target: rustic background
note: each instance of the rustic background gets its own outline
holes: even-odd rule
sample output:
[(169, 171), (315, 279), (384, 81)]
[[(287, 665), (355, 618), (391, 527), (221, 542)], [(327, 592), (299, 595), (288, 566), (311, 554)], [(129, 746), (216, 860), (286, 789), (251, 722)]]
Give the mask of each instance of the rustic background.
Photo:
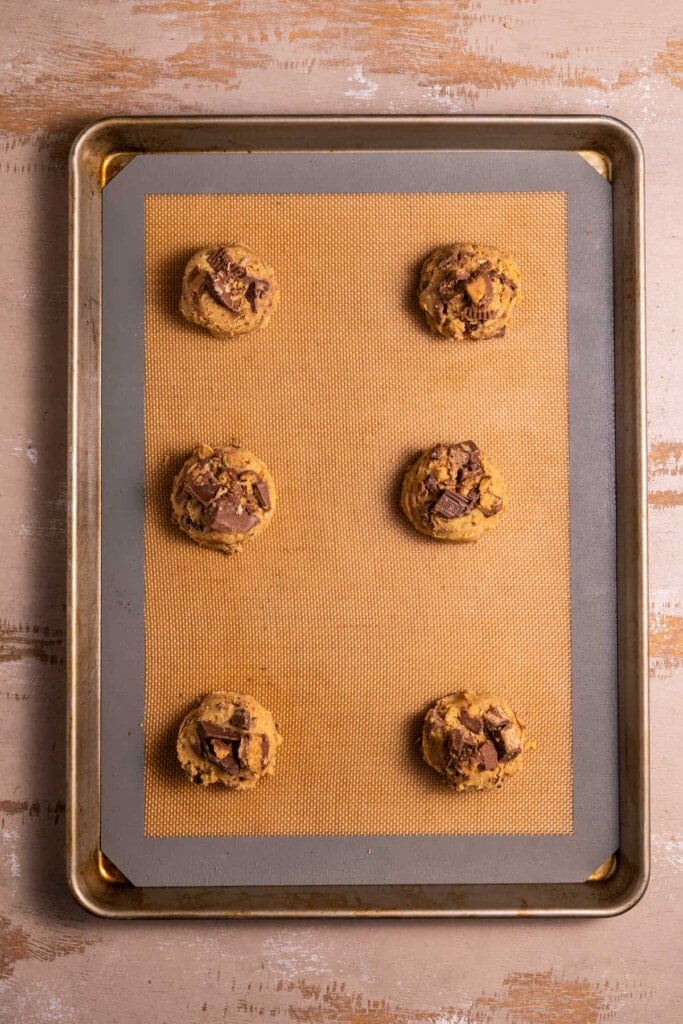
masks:
[[(683, 508), (683, 422), (677, 298), (682, 253), (680, 244), (683, 23), (672, 0), (644, 6), (641, 0), (329, 0), (142, 0), (138, 3), (107, 0), (0, 0), (0, 200), (4, 336), (1, 348), (0, 547), (4, 580), (0, 605), (0, 1018), (2, 1024), (158, 1022), (266, 1018), (370, 1024), (588, 1024), (680, 1021), (683, 1011), (681, 916), (683, 853), (681, 814), (683, 747), (671, 724), (679, 713), (683, 670), (683, 594), (679, 555)], [(653, 877), (644, 900), (624, 917), (600, 922), (107, 923), (91, 918), (73, 903), (63, 882), (66, 343), (67, 151), (81, 126), (106, 114), (175, 113), (604, 113), (623, 118), (640, 134), (647, 158), (653, 821)]]

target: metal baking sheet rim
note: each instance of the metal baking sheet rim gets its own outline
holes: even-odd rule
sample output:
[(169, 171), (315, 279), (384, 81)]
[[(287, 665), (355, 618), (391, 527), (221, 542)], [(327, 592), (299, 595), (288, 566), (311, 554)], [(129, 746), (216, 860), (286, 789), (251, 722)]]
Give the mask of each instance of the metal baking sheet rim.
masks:
[[(603, 916), (623, 912), (635, 904), (646, 889), (649, 871), (648, 735), (647, 730), (646, 473), (643, 281), (643, 173), (641, 145), (628, 127), (610, 118), (556, 117), (198, 118), (112, 118), (87, 128), (74, 143), (71, 159), (69, 545), (68, 606), (68, 678), (69, 696), (67, 854), (69, 883), (76, 898), (90, 911), (106, 917), (381, 916)], [(100, 485), (99, 438), (101, 191), (106, 181), (136, 153), (266, 150), (488, 149), (563, 150), (592, 154), (613, 181), (617, 514), (619, 763), (620, 841), (615, 855), (584, 883), (401, 886), (137, 887), (130, 885), (100, 851), (99, 760), (99, 491)]]

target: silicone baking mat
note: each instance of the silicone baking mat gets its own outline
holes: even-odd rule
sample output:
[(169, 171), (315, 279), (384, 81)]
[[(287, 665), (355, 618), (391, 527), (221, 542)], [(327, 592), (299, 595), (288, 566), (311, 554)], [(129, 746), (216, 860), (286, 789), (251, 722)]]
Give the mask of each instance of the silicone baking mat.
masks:
[[(612, 635), (609, 551), (595, 558), (592, 543), (614, 542), (610, 504), (589, 489), (596, 471), (611, 480), (609, 360), (588, 354), (597, 335), (609, 331), (609, 278), (584, 266), (582, 293), (571, 294), (569, 264), (577, 258), (577, 225), (569, 222), (574, 179), (596, 179), (601, 218), (582, 221), (581, 243), (598, 265), (608, 238), (603, 180), (577, 156), (552, 154), (572, 167), (541, 188), (492, 187), (461, 158), (450, 169), (471, 172), (424, 191), (394, 185), (326, 190), (318, 176), (314, 188), (272, 188), (194, 189), (180, 176), (177, 190), (148, 185), (142, 198), (144, 306), (139, 340), (143, 411), (136, 463), (143, 529), (134, 542), (144, 568), (142, 667), (144, 755), (142, 819), (147, 843), (183, 841), (192, 861), (214, 841), (230, 840), (210, 867), (157, 869), (158, 883), (224, 881), (424, 880), (558, 877), (549, 852), (574, 839), (586, 859), (584, 795), (580, 835), (576, 831), (577, 794), (587, 787), (582, 742), (609, 782), (614, 780)], [(230, 559), (191, 544), (170, 522), (169, 495), (172, 478), (189, 451), (201, 441), (243, 443), (267, 462), (278, 486), (279, 505), (271, 526)], [(538, 745), (522, 773), (495, 793), (456, 795), (421, 762), (415, 743), (421, 715), (437, 696), (465, 686), (497, 692), (515, 707)], [(402, 473), (412, 456), (436, 442), (472, 439), (499, 466), (510, 487), (510, 512), (495, 531), (472, 546), (440, 544), (418, 535), (405, 521), (397, 501)], [(413, 298), (419, 264), (432, 247), (463, 238), (512, 252), (521, 269), (523, 297), (505, 339), (477, 344), (446, 342), (429, 333)], [(285, 737), (275, 775), (246, 794), (190, 786), (175, 760), (175, 734), (184, 714), (207, 691), (220, 688), (248, 691), (273, 710)], [(231, 341), (216, 339), (183, 321), (176, 308), (184, 263), (195, 248), (232, 240), (247, 244), (276, 269), (282, 301), (268, 329)], [(592, 467), (584, 441), (577, 463), (569, 398), (576, 329), (594, 323), (601, 313), (579, 372), (597, 393), (583, 399), (572, 384), (572, 402), (599, 409), (603, 422), (592, 426)], [(572, 621), (577, 588), (576, 551), (584, 514), (593, 524), (581, 565), (598, 611), (592, 636), (577, 637)], [(594, 806), (609, 856), (616, 828), (615, 789)], [(496, 855), (454, 872), (452, 857), (469, 842)], [(587, 696), (584, 672), (577, 690), (577, 651), (603, 681)], [(505, 867), (504, 849), (527, 852), (547, 837), (542, 856)], [(277, 864), (277, 851), (309, 851), (297, 866)], [(576, 713), (586, 699), (601, 721), (585, 719), (577, 736)], [(432, 844), (422, 870), (417, 854), (421, 839)], [(424, 154), (399, 154), (414, 165)], [(250, 871), (249, 851), (260, 859)]]
[[(516, 833), (568, 833), (572, 828), (566, 268), (566, 196), (561, 194), (149, 196), (146, 203), (145, 542), (146, 612), (146, 833), (153, 836)], [(415, 719), (438, 695), (466, 687), (498, 693), (515, 707), (539, 745), (526, 770), (498, 792), (456, 796), (415, 755)], [(171, 479), (195, 444), (236, 438), (269, 464), (281, 498), (270, 529), (231, 559), (191, 544), (169, 521)], [(523, 273), (523, 300), (504, 341), (451, 344), (429, 333), (414, 299), (416, 268), (432, 248), (451, 239), (475, 240), (513, 253)], [(405, 522), (396, 497), (405, 461), (433, 443), (471, 439), (498, 464), (509, 485), (510, 513), (493, 533), (472, 545), (446, 545), (420, 536)], [(275, 713), (285, 739), (274, 777), (246, 794), (192, 786), (180, 770), (173, 745), (180, 718), (209, 689), (251, 692)], [(230, 341), (215, 339), (181, 319), (176, 308), (184, 264), (194, 249), (224, 240), (242, 242), (276, 268), (282, 302), (268, 329)], [(542, 508), (531, 511), (531, 495), (541, 496)]]

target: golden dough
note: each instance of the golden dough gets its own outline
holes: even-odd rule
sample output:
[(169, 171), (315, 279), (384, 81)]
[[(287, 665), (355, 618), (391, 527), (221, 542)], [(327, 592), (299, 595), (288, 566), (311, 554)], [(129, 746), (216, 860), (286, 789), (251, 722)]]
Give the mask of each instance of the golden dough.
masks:
[(218, 691), (206, 695), (200, 704), (186, 715), (180, 727), (177, 740), (177, 756), (182, 767), (192, 782), (204, 786), (219, 782), (231, 789), (250, 789), (263, 777), (273, 773), (277, 751), (282, 743), (282, 737), (271, 713), (252, 696), (234, 692)]
[(279, 301), (279, 288), (272, 269), (242, 245), (222, 245), (214, 248), (198, 250), (189, 260), (184, 271), (179, 310), (187, 320), (204, 328), (216, 336), (231, 337), (251, 332), (266, 326)]
[(512, 258), (492, 248), (476, 245), (459, 243), (435, 249), (427, 258), (422, 266), (418, 291), (418, 301), (432, 330), (444, 337), (472, 341), (504, 337), (511, 313), (520, 298), (520, 272)]
[(441, 697), (425, 715), (421, 739), (421, 749), (424, 760), (436, 771), (445, 777), (445, 781), (459, 791), (499, 788), (506, 777), (515, 773), (521, 765), (525, 751), (535, 747), (525, 738), (525, 727), (511, 708), (496, 696), (464, 690)]
[(486, 532), (495, 527), (507, 510), (508, 492), (499, 471), (479, 450), (473, 440), (454, 444), (438, 444), (423, 453), (407, 470), (402, 486), (401, 505), (411, 524), (420, 532), (438, 540), (458, 542), (476, 541)]
[(172, 518), (182, 531), (199, 544), (230, 554), (239, 551), (243, 543), (264, 529), (272, 517), (276, 500), (275, 485), (266, 465), (248, 450), (234, 445), (218, 447), (202, 443), (186, 461), (175, 478), (171, 494)]

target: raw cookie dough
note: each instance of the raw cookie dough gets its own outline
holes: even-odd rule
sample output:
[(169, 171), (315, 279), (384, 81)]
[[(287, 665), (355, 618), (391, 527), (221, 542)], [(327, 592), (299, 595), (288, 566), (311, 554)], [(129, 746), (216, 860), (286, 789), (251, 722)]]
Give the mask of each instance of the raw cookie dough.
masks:
[(283, 740), (271, 713), (253, 697), (242, 693), (216, 691), (206, 695), (200, 704), (186, 715), (180, 727), (177, 739), (177, 755), (182, 767), (192, 782), (204, 786), (219, 782), (231, 789), (251, 789), (263, 776), (273, 774), (276, 754)]
[(503, 337), (512, 311), (520, 296), (520, 272), (514, 261), (508, 256), (494, 249), (477, 245), (457, 243), (434, 250), (426, 259), (421, 269), (418, 300), (432, 330), (445, 337), (471, 341)]
[(436, 771), (445, 777), (446, 782), (458, 790), (499, 788), (507, 776), (515, 773), (520, 766), (524, 752), (535, 745), (525, 740), (525, 728), (510, 707), (497, 697), (489, 694), (479, 694), (467, 690), (447, 695), (439, 699), (426, 715), (421, 738), (421, 747), (424, 760)]
[(246, 248), (239, 245), (222, 245), (215, 248), (198, 250), (190, 259), (185, 268), (179, 310), (187, 320), (204, 328), (217, 336), (230, 337), (251, 332), (266, 325), (279, 300), (279, 288), (272, 269)]
[(232, 445), (217, 447), (202, 443), (183, 465), (174, 480), (171, 497), (173, 520), (191, 539), (202, 545), (231, 554), (239, 550), (244, 541), (256, 535), (267, 525), (273, 514), (276, 498), (274, 483), (265, 464), (248, 450)]
[(423, 453), (408, 469), (404, 478), (401, 497), (401, 505), (411, 524), (420, 532), (439, 540), (462, 542), (475, 541), (495, 526), (507, 510), (508, 493), (498, 469), (482, 456), (473, 440), (456, 444), (438, 444)]

